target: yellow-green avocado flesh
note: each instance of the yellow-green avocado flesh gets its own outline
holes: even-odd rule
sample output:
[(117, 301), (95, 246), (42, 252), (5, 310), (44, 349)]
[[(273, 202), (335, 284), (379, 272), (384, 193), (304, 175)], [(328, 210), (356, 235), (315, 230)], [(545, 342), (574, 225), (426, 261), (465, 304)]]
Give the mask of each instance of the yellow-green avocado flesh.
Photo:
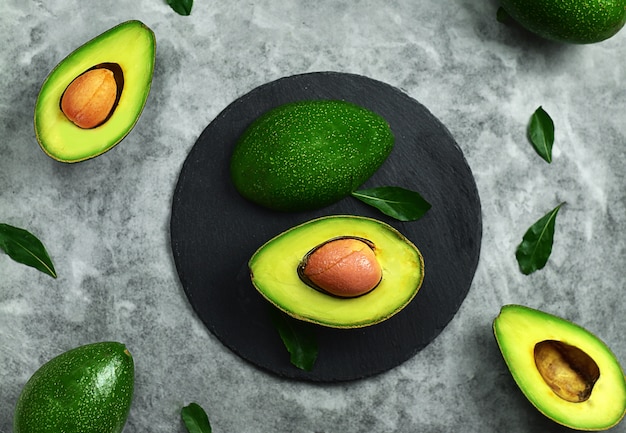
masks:
[[(496, 340), (507, 366), (520, 389), (532, 404), (543, 414), (554, 421), (573, 429), (591, 431), (606, 430), (618, 424), (626, 414), (626, 382), (623, 371), (616, 357), (602, 341), (585, 329), (564, 319), (541, 311), (518, 305), (505, 305), (492, 324)], [(558, 395), (566, 389), (550, 385), (539, 369), (540, 361), (536, 361), (538, 348), (550, 345), (558, 349), (554, 354), (559, 354), (570, 363), (571, 371), (584, 375), (589, 366), (584, 364), (592, 364), (595, 372), (592, 387), (584, 392), (579, 401), (569, 401)], [(550, 365), (556, 371), (556, 362)]]
[[(36, 102), (34, 117), (34, 123), (37, 140), (43, 151), (55, 160), (69, 163), (82, 161), (102, 154), (120, 142), (134, 127), (144, 107), (150, 90), (155, 62), (156, 44), (154, 33), (140, 21), (132, 20), (117, 25), (86, 43), (70, 54), (54, 68), (43, 83)], [(105, 64), (113, 64), (123, 75), (123, 86), (114, 110), (108, 119), (101, 125), (91, 129), (80, 128), (67, 118), (61, 109), (60, 102), (64, 92), (73, 80), (88, 70)]]
[[(398, 231), (384, 222), (365, 217), (341, 215), (317, 218), (294, 227), (270, 240), (255, 252), (248, 262), (253, 285), (272, 304), (297, 319), (335, 328), (357, 328), (376, 324), (389, 318), (401, 310), (414, 298), (421, 286), (424, 276), (424, 260), (418, 248)], [(304, 256), (315, 247), (331, 239), (345, 236), (366, 239), (373, 243), (376, 257), (382, 269), (382, 279), (376, 288), (366, 294), (352, 298), (340, 298), (319, 291), (307, 285), (299, 278), (297, 269)]]

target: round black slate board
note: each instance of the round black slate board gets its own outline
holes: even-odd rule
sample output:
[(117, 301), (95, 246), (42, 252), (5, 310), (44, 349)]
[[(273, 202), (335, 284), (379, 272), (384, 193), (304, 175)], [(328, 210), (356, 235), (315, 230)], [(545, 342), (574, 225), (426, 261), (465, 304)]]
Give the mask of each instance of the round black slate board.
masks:
[[(317, 72), (287, 77), (261, 86), (233, 102), (205, 129), (190, 152), (182, 168), (174, 194), (170, 229), (173, 255), (183, 288), (194, 310), (212, 333), (235, 353), (257, 366), (287, 378), (325, 382), (355, 380), (387, 371), (415, 355), (438, 335), (457, 312), (470, 287), (479, 258), (482, 230), (480, 203), (474, 179), (461, 151), (448, 131), (424, 106), (392, 86), (360, 75), (331, 72)], [(270, 320), (268, 304), (252, 286), (247, 275), (247, 261), (260, 246), (272, 237), (293, 226), (316, 217), (335, 214), (349, 214), (373, 217), (391, 224), (417, 245), (425, 259), (425, 280), (415, 299), (401, 312), (381, 324), (360, 329), (342, 330), (314, 326), (320, 354), (311, 372), (298, 369), (291, 364), (286, 350)], [(229, 178), (229, 163), (232, 150), (239, 136), (250, 123), (265, 111), (282, 104), (303, 99), (342, 99), (361, 105), (383, 116), (389, 123), (397, 140), (389, 159), (363, 187), (395, 185), (419, 191), (433, 206), (419, 221), (401, 223), (349, 196), (334, 205), (313, 212), (277, 213), (257, 206), (238, 196)]]

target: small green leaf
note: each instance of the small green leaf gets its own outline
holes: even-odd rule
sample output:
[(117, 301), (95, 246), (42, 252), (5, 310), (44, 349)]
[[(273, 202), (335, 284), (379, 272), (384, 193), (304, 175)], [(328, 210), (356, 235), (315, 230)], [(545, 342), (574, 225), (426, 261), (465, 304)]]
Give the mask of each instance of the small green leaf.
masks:
[(317, 358), (318, 352), (317, 339), (313, 327), (309, 324), (292, 318), (276, 308), (271, 307), (270, 312), (272, 323), (277, 330), (286, 348), (290, 354), (290, 362), (298, 368), (307, 371), (311, 371)]
[(401, 221), (415, 221), (422, 217), (432, 206), (417, 192), (399, 187), (389, 186), (376, 188), (359, 190), (352, 193), (352, 196), (362, 201), (367, 204), (376, 208), (385, 214)]
[(546, 162), (551, 163), (552, 159), (552, 149), (554, 141), (554, 124), (551, 118), (545, 110), (541, 106), (532, 114), (527, 131), (528, 138), (536, 151)]
[(189, 433), (211, 433), (212, 431), (208, 417), (203, 408), (196, 403), (190, 403), (189, 405), (182, 408), (181, 415), (183, 421)]
[(516, 256), (520, 269), (523, 274), (528, 275), (545, 266), (551, 254), (552, 250), (556, 219), (557, 214), (563, 204), (563, 202), (537, 221), (528, 229), (523, 238), (516, 251)]
[(186, 16), (190, 15), (192, 8), (193, 4), (193, 0), (167, 0), (167, 2), (171, 7), (174, 11), (181, 15)]
[(57, 277), (53, 264), (43, 244), (34, 235), (23, 229), (0, 223), (0, 248), (15, 261), (25, 265), (30, 266), (55, 278)]

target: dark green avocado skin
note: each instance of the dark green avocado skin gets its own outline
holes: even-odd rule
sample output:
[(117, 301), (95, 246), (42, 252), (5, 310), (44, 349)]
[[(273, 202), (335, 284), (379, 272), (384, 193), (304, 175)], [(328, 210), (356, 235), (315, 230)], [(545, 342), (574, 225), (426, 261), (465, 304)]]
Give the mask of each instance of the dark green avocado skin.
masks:
[(600, 42), (614, 36), (624, 25), (626, 21), (626, 0), (501, 0), (501, 6), (512, 18), (525, 28), (538, 35), (547, 39), (574, 44), (587, 44)]
[(234, 186), (243, 197), (266, 208), (279, 211), (300, 211), (320, 208), (333, 203), (349, 195), (375, 173), (391, 152), (394, 144), (394, 136), (388, 123), (379, 115), (365, 108), (349, 102), (337, 100), (305, 100), (282, 105), (267, 112), (255, 120), (244, 132), (236, 144), (231, 158), (230, 171)]
[(120, 433), (124, 426), (131, 406), (134, 384), (134, 365), (132, 357), (123, 344), (115, 342), (101, 342), (78, 347), (61, 354), (41, 366), (31, 377), (24, 386), (18, 400), (14, 414), (13, 429), (14, 433)]

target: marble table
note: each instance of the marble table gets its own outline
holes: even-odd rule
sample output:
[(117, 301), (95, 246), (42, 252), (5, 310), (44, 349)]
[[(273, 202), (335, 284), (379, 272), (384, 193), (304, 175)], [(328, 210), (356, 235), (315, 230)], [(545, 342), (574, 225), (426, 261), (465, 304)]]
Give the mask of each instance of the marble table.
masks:
[[(508, 374), (490, 327), (502, 304), (519, 303), (561, 315), (601, 336), (622, 363), (626, 362), (626, 303), (622, 302), (626, 272), (626, 190), (625, 186), (626, 32), (596, 45), (572, 46), (547, 41), (496, 21), (497, 1), (439, 0), (381, 2), (367, 0), (353, 2), (315, 1), (196, 2), (190, 17), (177, 16), (164, 0), (102, 1), (57, 0), (43, 1), (5, 0), (0, 5), (0, 136), (0, 221), (30, 230), (44, 241), (59, 273), (56, 280), (0, 255), (0, 432), (11, 432), (13, 407), (24, 383), (43, 362), (72, 347), (102, 340), (123, 341), (132, 351), (136, 366), (135, 397), (125, 432), (184, 432), (179, 413), (181, 407), (195, 400), (207, 410), (215, 432), (490, 432), (569, 431), (542, 416), (526, 400)], [(292, 74), (332, 70), (363, 75), (393, 85), (423, 104), (448, 127), (472, 169), (481, 200), (483, 227), (481, 255), (469, 293), (452, 321), (430, 345), (394, 369), (362, 380), (329, 385), (284, 379), (255, 367), (229, 350), (205, 327), (188, 302), (173, 262), (169, 230), (172, 195), (184, 160), (205, 127), (233, 100), (260, 85)], [(77, 164), (61, 164), (44, 155), (37, 144), (32, 123), (34, 104), (40, 87), (48, 72), (73, 49), (105, 30), (129, 19), (139, 19), (154, 30), (157, 40), (157, 59), (150, 97), (138, 124), (121, 144), (100, 157)], [(519, 271), (514, 252), (528, 226), (561, 202), (566, 202), (558, 217), (553, 253), (545, 268), (527, 277)], [(526, 124), (539, 105), (551, 114), (557, 130), (552, 164), (541, 161), (526, 139)], [(626, 433), (626, 423), (613, 430)]]

